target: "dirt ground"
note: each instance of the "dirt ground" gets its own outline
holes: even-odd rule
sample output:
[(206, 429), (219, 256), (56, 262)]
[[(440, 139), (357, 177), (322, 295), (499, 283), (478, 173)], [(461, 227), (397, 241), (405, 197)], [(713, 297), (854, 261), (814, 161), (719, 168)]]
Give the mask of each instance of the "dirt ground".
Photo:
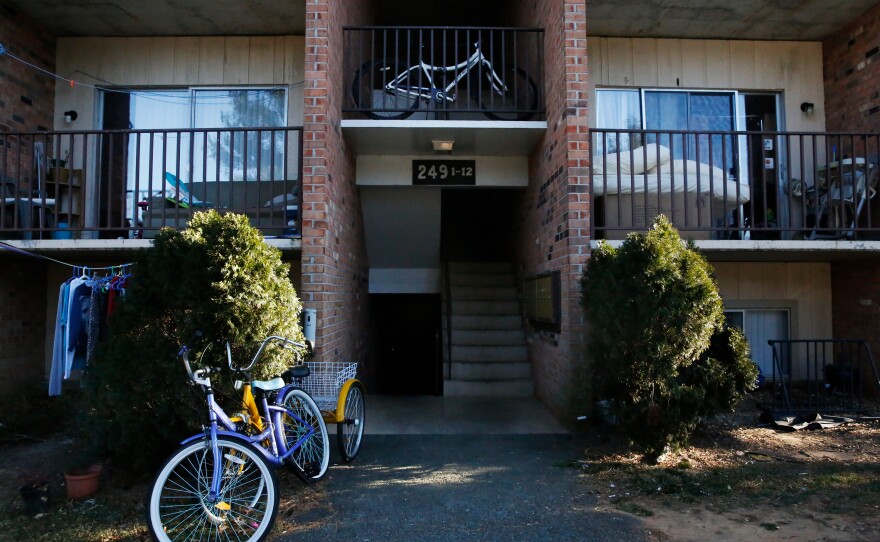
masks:
[[(815, 431), (782, 432), (738, 420), (707, 424), (694, 435), (690, 448), (663, 457), (657, 465), (647, 466), (609, 431), (597, 430), (585, 437), (585, 454), (577, 463), (584, 482), (598, 498), (598, 509), (639, 515), (656, 541), (791, 541), (880, 541), (880, 422), (856, 423)], [(55, 503), (64, 513), (48, 515), (44, 520), (62, 519), (96, 503), (65, 503), (62, 471), (71, 449), (70, 440), (27, 441), (0, 449), (0, 505), (5, 513), (23, 509), (18, 488), (37, 479), (52, 482)], [(141, 540), (147, 537), (142, 521), (144, 486), (121, 487), (111, 479), (102, 489), (103, 499), (98, 499), (98, 508), (109, 498), (125, 511), (104, 534), (91, 540)], [(96, 521), (101, 522), (100, 510), (95, 510)], [(56, 540), (47, 535), (33, 539)], [(83, 532), (95, 532), (92, 527), (83, 527)]]
[[(880, 422), (856, 423), (812, 431), (783, 432), (766, 427), (722, 421), (702, 427), (694, 436), (689, 448), (662, 457), (656, 466), (644, 466), (639, 456), (625, 450), (625, 446), (614, 437), (595, 435), (596, 445), (588, 446), (584, 463), (587, 477), (600, 501), (600, 508), (633, 513), (641, 517), (657, 541), (736, 541), (755, 540), (778, 541), (880, 541)], [(687, 473), (687, 482), (669, 474)], [(680, 484), (673, 490), (668, 489), (671, 484)], [(656, 490), (647, 482), (656, 482)]]

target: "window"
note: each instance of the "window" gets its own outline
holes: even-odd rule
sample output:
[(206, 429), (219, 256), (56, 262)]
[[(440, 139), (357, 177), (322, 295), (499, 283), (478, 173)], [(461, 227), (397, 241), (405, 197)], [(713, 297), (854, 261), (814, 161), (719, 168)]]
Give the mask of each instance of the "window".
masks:
[[(148, 90), (132, 92), (130, 96), (130, 124), (133, 129), (171, 130), (146, 137), (132, 137), (129, 142), (129, 184), (133, 186), (136, 171), (140, 171), (142, 177), (160, 175), (167, 170), (187, 182), (214, 181), (251, 181), (283, 178), (285, 132), (268, 130), (242, 130), (242, 128), (280, 128), (286, 126), (286, 89), (244, 89), (202, 89)], [(218, 129), (192, 132), (178, 132), (173, 130), (192, 129)]]
[[(704, 132), (733, 131), (737, 129), (737, 93), (728, 91), (631, 90), (617, 89), (598, 89), (597, 94), (597, 128), (611, 128), (660, 132), (667, 131), (683, 131)], [(648, 133), (644, 142), (641, 135), (607, 134), (603, 143), (607, 153), (612, 153), (629, 150), (647, 143), (659, 143), (670, 149), (672, 159), (697, 161), (727, 170), (732, 176), (736, 176), (737, 153), (735, 136), (722, 134), (680, 134)]]
[[(773, 353), (771, 348), (768, 344), (768, 340), (789, 340), (789, 319), (790, 314), (788, 309), (731, 309), (724, 312), (727, 323), (743, 332), (749, 344), (752, 358), (767, 378), (771, 377), (774, 373), (773, 366)], [(784, 374), (788, 374), (790, 367), (790, 360), (783, 358), (781, 370)]]

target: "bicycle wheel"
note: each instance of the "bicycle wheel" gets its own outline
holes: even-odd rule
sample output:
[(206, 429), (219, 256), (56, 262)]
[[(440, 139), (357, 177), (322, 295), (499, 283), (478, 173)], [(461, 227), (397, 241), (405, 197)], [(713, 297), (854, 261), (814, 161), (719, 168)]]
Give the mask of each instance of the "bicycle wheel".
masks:
[[(365, 64), (357, 73), (354, 79), (352, 87), (352, 96), (356, 107), (369, 117), (375, 119), (400, 119), (408, 117), (418, 106), (419, 98), (405, 95), (386, 90), (385, 86), (405, 71), (404, 67), (392, 61), (381, 60)], [(401, 83), (401, 87), (412, 86), (415, 82), (405, 78)]]
[(337, 424), (337, 445), (344, 462), (351, 462), (358, 453), (364, 429), (365, 408), (364, 401), (364, 386), (359, 382), (354, 382), (347, 391), (344, 403), (344, 420)]
[(487, 117), (494, 120), (526, 120), (534, 115), (538, 107), (538, 92), (535, 84), (523, 69), (506, 66), (498, 75), (503, 82), (506, 88), (499, 91), (494, 88), (491, 83), (492, 71), (484, 70), (485, 76), (481, 82), (472, 89), (472, 97), (479, 105)]
[(221, 467), (222, 478), (216, 500), (212, 501), (209, 496), (215, 461), (210, 441), (203, 438), (182, 446), (167, 460), (157, 475), (150, 492), (147, 505), (147, 518), (150, 531), (154, 539), (166, 542), (182, 540), (245, 540), (254, 542), (264, 539), (271, 529), (278, 509), (279, 496), (275, 472), (261, 455), (249, 445), (228, 438), (218, 437), (218, 447), (223, 463)]
[[(280, 402), (285, 408), (290, 410), (314, 429), (314, 433), (302, 443), (300, 447), (292, 453), (289, 459), (312, 480), (319, 480), (325, 475), (329, 464), (329, 440), (326, 426), (319, 408), (312, 398), (304, 390), (297, 388), (289, 388)], [(283, 413), (279, 413), (288, 449), (301, 439), (308, 433), (309, 429), (293, 418)]]

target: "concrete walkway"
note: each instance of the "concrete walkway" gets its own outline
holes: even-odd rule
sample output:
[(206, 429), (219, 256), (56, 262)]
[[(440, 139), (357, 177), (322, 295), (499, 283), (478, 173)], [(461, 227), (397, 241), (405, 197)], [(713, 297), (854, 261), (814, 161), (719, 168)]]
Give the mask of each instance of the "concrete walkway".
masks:
[[(595, 511), (596, 498), (569, 463), (580, 455), (576, 439), (548, 421), (549, 414), (537, 401), (521, 411), (506, 402), (495, 401), (492, 409), (460, 411), (461, 399), (415, 398), (408, 399), (368, 397), (366, 433), (361, 451), (353, 465), (332, 465), (327, 478), (318, 485), (320, 505), (299, 519), (300, 529), (277, 539), (287, 541), (313, 541), (340, 540), (368, 542), (389, 541), (433, 542), (438, 541), (540, 541), (646, 541), (651, 539), (638, 520), (629, 515)], [(534, 432), (543, 423), (553, 434)], [(510, 415), (521, 422), (505, 421), (505, 408)], [(454, 421), (463, 412), (469, 415), (459, 424)], [(379, 434), (396, 429), (405, 433)]]

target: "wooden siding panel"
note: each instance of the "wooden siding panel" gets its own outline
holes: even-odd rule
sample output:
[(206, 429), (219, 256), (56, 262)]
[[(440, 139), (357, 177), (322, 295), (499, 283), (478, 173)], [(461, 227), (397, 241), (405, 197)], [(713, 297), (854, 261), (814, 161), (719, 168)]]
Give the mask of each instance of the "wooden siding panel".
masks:
[(217, 85), (223, 83), (224, 65), (224, 39), (221, 37), (209, 37), (200, 39), (199, 50), (199, 63), (198, 84), (205, 85)]
[(165, 38), (151, 38), (150, 51), (150, 85), (172, 85), (174, 82), (174, 40)]
[(150, 52), (151, 42), (150, 38), (131, 38), (122, 41), (121, 48), (124, 49), (125, 58), (124, 77), (124, 84), (134, 86), (140, 86), (147, 85), (150, 80)]
[(226, 37), (224, 43), (223, 84), (246, 84), (248, 76), (249, 50), (250, 39), (246, 37)]
[(755, 57), (754, 42), (748, 41), (730, 41), (730, 60), (731, 86), (736, 89), (744, 90), (749, 89), (756, 89), (755, 62)]
[(177, 85), (190, 85), (193, 81), (197, 81), (199, 76), (199, 64), (200, 60), (199, 39), (192, 37), (179, 37), (174, 39), (175, 50), (174, 51), (174, 67), (173, 82)]
[(682, 40), (676, 39), (657, 39), (658, 55), (658, 86), (663, 87), (676, 88), (681, 86), (682, 70)]
[(728, 89), (732, 88), (731, 79), (731, 69), (730, 42), (718, 40), (708, 40), (706, 43), (706, 84), (708, 88), (719, 89)]
[(101, 48), (100, 55), (100, 61), (98, 71), (101, 75), (101, 83), (115, 85), (122, 85), (125, 77), (126, 52), (123, 46), (123, 39), (117, 38), (113, 38)]
[(633, 70), (633, 50), (632, 46), (633, 40), (621, 38), (607, 38), (608, 56), (608, 63), (609, 77), (608, 81), (610, 85), (625, 86), (632, 86), (634, 81)]
[(681, 84), (683, 87), (696, 88), (707, 88), (707, 61), (706, 42), (702, 40), (687, 40), (682, 43), (682, 73)]
[(635, 86), (646, 87), (653, 87), (659, 85), (658, 72), (658, 62), (657, 41), (653, 39), (644, 39), (640, 40), (635, 40), (633, 44), (633, 57), (634, 71), (633, 78)]
[(248, 67), (248, 83), (256, 85), (267, 85), (273, 83), (274, 75), (275, 41), (274, 37), (251, 37), (250, 41)]

